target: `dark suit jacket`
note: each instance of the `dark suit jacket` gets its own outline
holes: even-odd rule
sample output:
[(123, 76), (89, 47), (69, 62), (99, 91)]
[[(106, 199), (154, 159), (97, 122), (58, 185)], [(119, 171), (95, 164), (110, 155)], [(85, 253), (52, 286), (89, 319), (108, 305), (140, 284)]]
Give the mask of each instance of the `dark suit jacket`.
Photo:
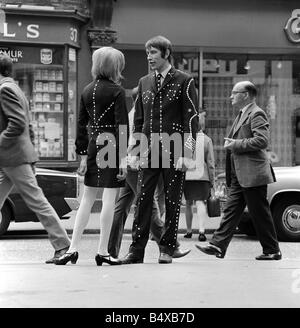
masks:
[(30, 138), (29, 119), (29, 107), (28, 102), (23, 92), (12, 78), (7, 77), (2, 79), (0, 82), (0, 167), (18, 166), (25, 163), (32, 163), (38, 160), (32, 141)]
[(187, 74), (172, 67), (166, 76), (161, 89), (157, 90), (155, 78), (155, 73), (153, 72), (141, 78), (139, 82), (138, 91), (138, 95), (135, 103), (134, 132), (141, 132), (146, 135), (149, 143), (150, 135), (154, 133), (165, 133), (170, 136), (174, 133), (179, 134), (183, 142), (182, 149), (184, 149), (186, 157), (192, 157), (195, 145), (195, 140), (198, 129), (198, 104), (196, 91), (193, 78)]
[[(275, 176), (266, 152), (269, 141), (269, 123), (265, 112), (254, 103), (246, 109), (236, 127), (234, 122), (228, 136), (230, 138), (236, 139), (231, 153), (233, 158), (236, 175), (240, 185), (243, 187), (251, 187), (265, 185), (275, 181)], [(227, 184), (230, 185), (230, 171), (231, 167), (230, 160), (230, 151), (227, 151), (226, 170), (226, 176)]]

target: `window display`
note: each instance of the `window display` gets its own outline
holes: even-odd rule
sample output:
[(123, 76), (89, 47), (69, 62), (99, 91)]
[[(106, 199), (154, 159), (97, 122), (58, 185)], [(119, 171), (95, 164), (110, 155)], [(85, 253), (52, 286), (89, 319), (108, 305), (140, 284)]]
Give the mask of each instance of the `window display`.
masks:
[(31, 102), (32, 124), (35, 134), (35, 147), (40, 159), (47, 158), (62, 158), (64, 145), (63, 130), (63, 68), (60, 64), (56, 66), (52, 65), (51, 68), (37, 65), (34, 68), (33, 79), (32, 100)]
[(14, 78), (19, 84), (28, 99), (30, 106), (31, 122), (35, 136), (35, 148), (38, 154), (40, 162), (53, 161), (76, 161), (77, 159), (74, 148), (74, 144), (76, 128), (77, 84), (77, 65), (76, 50), (72, 48), (68, 48), (68, 67), (64, 67), (65, 47), (35, 47), (31, 46), (21, 47), (16, 46), (12, 47), (0, 47), (0, 52), (5, 52), (9, 54), (18, 54), (18, 56), (13, 56), (14, 64)]

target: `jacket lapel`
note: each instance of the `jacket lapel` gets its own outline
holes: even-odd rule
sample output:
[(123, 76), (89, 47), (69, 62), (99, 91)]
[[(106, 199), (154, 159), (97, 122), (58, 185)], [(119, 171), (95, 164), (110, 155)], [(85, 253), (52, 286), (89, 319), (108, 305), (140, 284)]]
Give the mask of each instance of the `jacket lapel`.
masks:
[(174, 67), (172, 66), (168, 73), (167, 74), (163, 82), (162, 87), (163, 87), (168, 83), (169, 83), (176, 71)]
[(156, 72), (152, 72), (151, 74), (150, 72), (150, 88), (155, 94), (157, 91), (156, 78), (155, 73)]
[(234, 132), (233, 130), (233, 135), (235, 135), (243, 124), (247, 119), (255, 105), (256, 104), (251, 104), (253, 105), (250, 105), (242, 115), (239, 121), (235, 127)]

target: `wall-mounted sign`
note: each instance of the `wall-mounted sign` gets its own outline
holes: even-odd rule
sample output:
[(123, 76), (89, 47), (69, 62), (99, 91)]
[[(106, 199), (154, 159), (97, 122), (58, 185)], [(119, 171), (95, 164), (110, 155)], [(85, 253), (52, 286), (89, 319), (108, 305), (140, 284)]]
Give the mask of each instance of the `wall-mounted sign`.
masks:
[(300, 9), (296, 9), (292, 11), (292, 15), (291, 16), (288, 20), (285, 27), (284, 26), (284, 30), (289, 40), (294, 43), (300, 43)]
[(6, 14), (4, 10), (0, 9), (0, 41), (9, 41), (13, 42), (18, 41), (23, 41), (33, 43), (39, 43), (44, 42), (48, 43), (52, 42), (57, 43), (69, 43), (73, 45), (79, 46), (79, 29), (69, 20), (64, 20), (60, 18), (59, 19), (54, 16), (44, 17), (32, 16), (10, 15)]
[(46, 49), (44, 48), (40, 50), (40, 60), (42, 64), (46, 64), (47, 65), (52, 64), (52, 50), (50, 49)]

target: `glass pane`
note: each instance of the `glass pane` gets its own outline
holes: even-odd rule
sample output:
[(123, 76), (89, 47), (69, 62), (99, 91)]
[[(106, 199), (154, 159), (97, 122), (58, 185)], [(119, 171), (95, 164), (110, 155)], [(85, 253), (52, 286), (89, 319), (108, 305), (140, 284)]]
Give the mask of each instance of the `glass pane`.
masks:
[(63, 87), (63, 49), (59, 48), (45, 47), (41, 48), (35, 47), (10, 47), (0, 48), (0, 50), (9, 54), (14, 61), (14, 77), (27, 97), (30, 104), (30, 110), (32, 123), (35, 135), (35, 147), (40, 159), (60, 159), (64, 157), (63, 126), (63, 112), (64, 106), (63, 96), (64, 92)]
[(197, 53), (187, 53), (175, 52), (177, 53), (173, 53), (173, 63), (174, 67), (182, 71), (189, 73), (194, 79), (197, 92), (198, 92), (199, 88), (199, 54)]
[(75, 161), (77, 158), (75, 151), (76, 126), (77, 122), (76, 116), (77, 100), (77, 65), (76, 50), (72, 48), (69, 49), (68, 72), (68, 114), (67, 112), (68, 118), (68, 161)]
[(232, 107), (229, 97), (234, 84), (243, 80), (251, 80), (258, 88), (257, 104), (267, 113), (270, 124), (270, 141), (268, 153), (274, 166), (291, 166), (300, 161), (300, 151), (299, 147), (300, 141), (296, 136), (297, 122), (300, 115), (300, 65), (299, 60), (294, 59), (282, 58), (270, 55), (248, 56), (237, 54), (205, 54), (203, 65), (203, 107), (206, 111), (206, 132), (213, 140), (215, 152), (217, 174), (225, 170), (225, 151), (223, 147), (224, 139), (227, 135), (237, 113)]

